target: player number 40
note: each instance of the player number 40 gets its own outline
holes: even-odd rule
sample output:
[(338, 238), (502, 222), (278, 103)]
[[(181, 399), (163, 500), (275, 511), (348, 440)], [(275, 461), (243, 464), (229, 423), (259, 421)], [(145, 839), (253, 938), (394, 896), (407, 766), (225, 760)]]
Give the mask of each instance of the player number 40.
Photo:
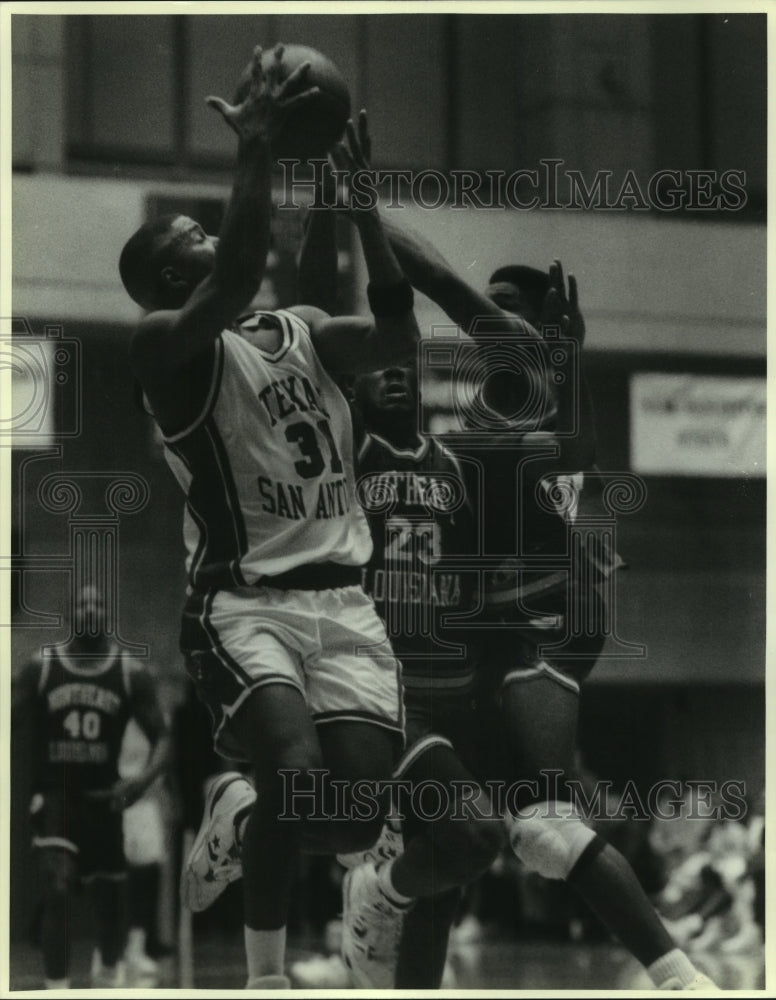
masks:
[(73, 739), (83, 738), (89, 740), (95, 740), (99, 737), (101, 728), (101, 719), (99, 713), (92, 711), (81, 712), (73, 708), (63, 720), (63, 727)]

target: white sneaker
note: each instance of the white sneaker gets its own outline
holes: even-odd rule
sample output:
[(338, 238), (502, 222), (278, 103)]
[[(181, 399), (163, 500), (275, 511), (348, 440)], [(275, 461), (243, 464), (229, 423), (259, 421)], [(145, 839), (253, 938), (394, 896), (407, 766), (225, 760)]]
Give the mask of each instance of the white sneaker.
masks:
[(121, 988), (127, 986), (126, 972), (126, 968), (123, 962), (119, 962), (114, 966), (111, 967), (100, 964), (96, 971), (93, 967), (91, 977), (91, 983), (93, 987), (112, 989), (113, 988)]
[(133, 987), (153, 987), (159, 985), (160, 973), (158, 963), (145, 954), (125, 955), (127, 978), (127, 985)]
[(356, 987), (366, 989), (393, 989), (399, 942), (405, 910), (391, 903), (381, 889), (374, 863), (368, 863), (349, 870), (343, 880), (343, 925), (342, 956)]
[(128, 942), (124, 952), (127, 974), (127, 985), (137, 987), (152, 987), (158, 985), (160, 976), (159, 964), (145, 953), (145, 931), (140, 928), (131, 928), (128, 935)]
[(326, 956), (318, 954), (298, 961), (292, 965), (290, 971), (292, 979), (296, 988), (313, 989), (344, 989), (349, 986), (350, 980), (348, 970), (340, 954), (334, 954)]
[(230, 883), (241, 877), (242, 869), (234, 822), (238, 812), (252, 805), (256, 797), (255, 789), (240, 772), (227, 772), (213, 780), (208, 789), (202, 823), (183, 869), (181, 885), (181, 901), (191, 912), (199, 912), (208, 908)]

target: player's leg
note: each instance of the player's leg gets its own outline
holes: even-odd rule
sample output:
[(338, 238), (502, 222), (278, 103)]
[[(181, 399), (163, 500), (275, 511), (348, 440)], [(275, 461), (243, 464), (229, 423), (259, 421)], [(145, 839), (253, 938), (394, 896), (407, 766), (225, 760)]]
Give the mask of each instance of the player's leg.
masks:
[(336, 718), (316, 726), (326, 777), (323, 787), (323, 811), (332, 819), (324, 825), (312, 821), (305, 832), (305, 850), (317, 849), (320, 853), (341, 854), (365, 851), (374, 845), (380, 835), (390, 804), (388, 782), (401, 745), (400, 734), (392, 729), (368, 722)]
[(317, 618), (318, 653), (306, 663), (308, 705), (317, 726), (327, 774), (327, 811), (343, 815), (344, 822), (331, 823), (328, 830), (321, 828), (328, 838), (328, 851), (341, 854), (366, 850), (377, 841), (391, 801), (387, 785), (402, 747), (404, 734), (403, 699), (400, 678), (400, 669), (373, 603), (360, 586), (350, 586), (313, 593), (303, 612)]
[(125, 985), (125, 970), (123, 966), (123, 957), (127, 942), (128, 922), (128, 887), (126, 874), (114, 876), (98, 874), (87, 880), (93, 903), (93, 914), (96, 930), (96, 937), (100, 960), (98, 967), (93, 976), (93, 985), (104, 987), (116, 987)]
[(155, 796), (147, 795), (123, 812), (124, 846), (128, 866), (127, 870), (129, 906), (129, 928), (126, 952), (127, 976), (130, 985), (145, 986), (158, 985), (159, 967), (150, 954), (157, 936), (157, 916), (162, 861), (165, 857), (164, 826), (159, 803)]
[[(460, 760), (449, 741), (432, 736), (415, 750), (420, 751), (397, 769), (398, 776), (409, 781), (412, 787), (409, 807), (404, 824), (405, 852), (387, 865), (390, 873), (390, 884), (403, 896), (426, 897), (465, 885), (477, 878), (489, 868), (504, 843), (503, 825), (487, 794)], [(430, 802), (424, 804), (420, 789), (428, 790)]]
[(30, 808), (30, 817), (35, 851), (40, 872), (41, 894), (40, 941), (47, 989), (69, 989), (70, 951), (70, 900), (78, 884), (79, 862), (78, 824), (74, 806), (77, 796), (63, 796), (53, 791), (34, 794)]
[[(312, 771), (323, 769), (323, 759), (313, 723), (302, 693), (292, 685), (278, 683), (263, 686), (253, 691), (242, 704), (229, 725), (230, 736), (250, 761), (255, 773), (256, 797), (239, 829), (242, 867), (246, 955), (248, 963), (249, 986), (283, 987), (286, 927), (305, 820), (314, 807)], [(297, 795), (294, 809), (299, 819), (280, 820), (287, 811), (287, 790), (283, 772), (294, 772)]]
[(395, 989), (439, 989), (442, 984), (447, 956), (450, 932), (460, 905), (461, 890), (457, 888), (418, 900), (405, 915), (395, 974)]
[(460, 887), (467, 885), (488, 870), (504, 843), (503, 826), (490, 799), (448, 743), (429, 741), (427, 749), (409, 762), (403, 773), (416, 788), (436, 784), (451, 791), (450, 807), (441, 817), (431, 820), (416, 811), (408, 814), (404, 824), (406, 851), (391, 864), (393, 881), (399, 888), (415, 889), (417, 900), (405, 917), (399, 948), (395, 981), (396, 989), (417, 988), (437, 989), (441, 986), (449, 937), (460, 897)]
[[(454, 752), (447, 738), (427, 734), (410, 748), (397, 769), (397, 778), (405, 782), (409, 793), (400, 797), (399, 807), (403, 815), (404, 851), (395, 857), (360, 864), (349, 871), (343, 883), (344, 905), (343, 954), (357, 985), (367, 988), (438, 988), (441, 982), (448, 935), (455, 911), (447, 894), (479, 876), (490, 866), (503, 842), (503, 827), (488, 798)], [(418, 902), (439, 896), (445, 894), (438, 905)], [(406, 922), (409, 912), (414, 914), (408, 932)]]
[(70, 953), (70, 925), (69, 902), (77, 884), (77, 856), (74, 849), (41, 845), (38, 852), (42, 889), (41, 944), (46, 987), (50, 989), (69, 989)]
[(93, 911), (99, 960), (93, 976), (93, 984), (106, 988), (124, 985), (126, 976), (123, 961), (129, 926), (129, 901), (122, 814), (113, 811), (103, 802), (84, 798), (79, 809), (80, 835), (80, 869), (83, 882), (88, 886), (93, 904)]
[(584, 824), (572, 805), (562, 777), (557, 780), (558, 798), (547, 800), (547, 773), (561, 771), (563, 776), (572, 777), (578, 719), (579, 689), (573, 678), (546, 663), (509, 674), (501, 695), (502, 718), (512, 781), (535, 778), (540, 793), (535, 796), (525, 784), (519, 806), (526, 816), (510, 816), (510, 842), (516, 855), (528, 868), (550, 879), (564, 879), (645, 967), (658, 987), (673, 982), (676, 988), (687, 988), (702, 981), (692, 963), (676, 946), (647, 897), (627, 859)]

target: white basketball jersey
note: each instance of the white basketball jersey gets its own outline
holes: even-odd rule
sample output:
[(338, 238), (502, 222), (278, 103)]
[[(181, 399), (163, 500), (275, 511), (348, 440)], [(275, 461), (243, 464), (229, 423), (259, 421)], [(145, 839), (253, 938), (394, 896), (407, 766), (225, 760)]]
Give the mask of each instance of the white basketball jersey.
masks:
[[(202, 413), (183, 432), (164, 438), (166, 458), (187, 497), (183, 527), (190, 584), (196, 588), (229, 588), (254, 583), (262, 576), (279, 574), (307, 563), (331, 562), (356, 567), (366, 564), (373, 550), (368, 525), (355, 497), (351, 416), (346, 400), (317, 357), (306, 322), (286, 310), (273, 313), (257, 313), (240, 323), (241, 334), (226, 329), (216, 342), (213, 377)], [(261, 349), (251, 340), (262, 316), (272, 316), (282, 331), (281, 345), (274, 353)]]

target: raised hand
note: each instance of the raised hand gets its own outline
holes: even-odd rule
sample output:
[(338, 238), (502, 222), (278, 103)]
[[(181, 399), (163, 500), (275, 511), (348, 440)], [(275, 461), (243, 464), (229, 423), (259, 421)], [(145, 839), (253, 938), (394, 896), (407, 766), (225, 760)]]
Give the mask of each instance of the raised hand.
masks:
[(368, 127), (367, 113), (365, 109), (361, 109), (359, 113), (358, 122), (358, 127), (357, 144), (360, 150), (362, 158), (367, 169), (371, 168), (372, 145)]
[(584, 319), (579, 308), (577, 281), (571, 273), (568, 277), (568, 295), (567, 295), (561, 261), (555, 258), (549, 269), (550, 286), (543, 304), (540, 320), (541, 326), (559, 326), (564, 334), (574, 339), (581, 347), (584, 342), (586, 330)]
[(220, 113), (224, 120), (237, 134), (243, 142), (256, 137), (270, 138), (281, 130), (289, 112), (319, 93), (317, 85), (292, 94), (305, 79), (311, 65), (307, 61), (295, 69), (287, 78), (283, 79), (283, 62), (284, 46), (280, 44), (275, 47), (271, 64), (265, 73), (262, 64), (263, 51), (259, 45), (254, 49), (247, 92), (241, 103), (232, 106), (221, 98), (213, 96), (206, 98), (206, 103)]
[[(357, 131), (352, 120), (348, 120), (346, 127), (346, 142), (340, 141), (331, 151), (330, 158), (340, 180), (344, 180), (347, 197), (346, 204), (349, 209), (358, 209), (362, 210), (375, 208), (377, 203), (373, 176), (369, 160), (371, 155), (371, 139), (369, 135), (366, 111), (362, 109), (359, 114)], [(363, 175), (361, 183), (354, 184), (353, 174)]]

